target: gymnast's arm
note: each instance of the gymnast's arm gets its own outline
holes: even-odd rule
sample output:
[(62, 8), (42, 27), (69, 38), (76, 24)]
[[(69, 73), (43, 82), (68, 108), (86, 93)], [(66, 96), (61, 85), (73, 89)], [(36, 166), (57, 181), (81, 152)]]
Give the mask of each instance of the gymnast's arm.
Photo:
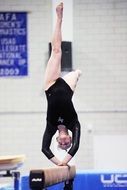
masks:
[(48, 159), (50, 159), (54, 164), (59, 165), (60, 161), (55, 157), (50, 148), (52, 138), (56, 131), (57, 130), (53, 130), (53, 126), (48, 123), (47, 124), (43, 137), (42, 144), (42, 151)]
[(79, 121), (77, 121), (74, 126), (72, 132), (72, 145), (70, 149), (62, 162), (63, 164), (64, 165), (65, 165), (70, 161), (77, 151), (79, 147), (80, 139), (80, 125)]

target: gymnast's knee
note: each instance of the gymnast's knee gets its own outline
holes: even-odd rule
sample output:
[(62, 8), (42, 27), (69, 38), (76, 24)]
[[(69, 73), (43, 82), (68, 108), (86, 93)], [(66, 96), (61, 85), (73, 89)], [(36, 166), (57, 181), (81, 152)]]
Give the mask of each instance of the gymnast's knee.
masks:
[(52, 50), (51, 55), (51, 59), (54, 60), (61, 60), (62, 54), (62, 52), (60, 48), (58, 48), (54, 47)]
[(52, 45), (52, 53), (57, 54), (62, 54), (61, 45), (61, 44), (56, 45), (58, 44), (54, 45)]

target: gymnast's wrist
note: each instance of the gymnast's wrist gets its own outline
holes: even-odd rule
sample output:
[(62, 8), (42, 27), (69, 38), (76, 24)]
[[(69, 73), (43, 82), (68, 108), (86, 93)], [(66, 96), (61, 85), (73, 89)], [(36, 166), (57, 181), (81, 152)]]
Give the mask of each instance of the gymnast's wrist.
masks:
[(72, 158), (73, 157), (69, 154), (67, 154), (62, 162), (67, 164)]
[(50, 161), (52, 161), (54, 164), (59, 165), (61, 163), (55, 156), (51, 158)]

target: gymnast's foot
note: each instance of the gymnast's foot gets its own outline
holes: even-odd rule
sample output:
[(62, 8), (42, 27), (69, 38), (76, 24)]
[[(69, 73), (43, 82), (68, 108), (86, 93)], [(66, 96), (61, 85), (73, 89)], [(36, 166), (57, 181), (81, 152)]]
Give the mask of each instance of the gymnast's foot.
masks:
[(62, 20), (63, 16), (63, 3), (60, 3), (56, 8), (57, 17), (61, 20)]
[(82, 71), (78, 69), (76, 69), (76, 73), (78, 74), (78, 77), (80, 77), (82, 73)]

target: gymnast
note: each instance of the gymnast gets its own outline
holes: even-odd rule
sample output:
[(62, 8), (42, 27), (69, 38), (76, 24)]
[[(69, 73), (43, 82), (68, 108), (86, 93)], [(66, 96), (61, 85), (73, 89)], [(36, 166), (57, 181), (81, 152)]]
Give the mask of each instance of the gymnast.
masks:
[[(80, 139), (80, 124), (78, 120), (78, 117), (72, 102), (72, 97), (76, 87), (77, 82), (81, 74), (81, 71), (79, 70), (72, 71), (66, 74), (62, 77), (61, 76), (61, 57), (62, 53), (61, 46), (62, 37), (61, 30), (63, 14), (63, 3), (60, 3), (56, 8), (56, 13), (57, 17), (56, 24), (51, 43), (52, 47), (51, 55), (48, 62), (45, 73), (44, 87), (48, 104), (47, 113), (47, 125), (43, 136), (42, 143), (42, 151), (48, 159), (58, 166), (63, 166), (68, 165), (69, 160), (70, 161), (77, 151), (79, 147)], [(67, 151), (65, 158), (62, 161), (57, 158), (53, 153), (50, 148), (52, 138), (56, 132), (57, 130), (59, 134), (56, 139), (58, 143), (58, 147), (62, 149)], [(72, 133), (72, 138), (69, 134), (69, 129)]]

